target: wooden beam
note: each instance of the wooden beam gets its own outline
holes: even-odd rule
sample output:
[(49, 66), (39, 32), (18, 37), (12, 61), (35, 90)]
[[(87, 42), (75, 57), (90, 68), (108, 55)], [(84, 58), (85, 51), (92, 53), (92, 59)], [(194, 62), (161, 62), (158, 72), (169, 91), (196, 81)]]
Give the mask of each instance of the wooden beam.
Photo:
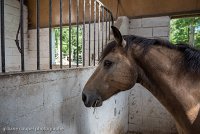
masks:
[[(162, 16), (166, 15), (170, 16), (174, 16), (187, 14), (191, 14), (195, 13), (196, 14), (200, 13), (200, 0), (100, 0), (112, 11), (114, 18), (115, 18), (119, 16), (126, 16), (130, 18), (136, 18), (154, 16)], [(40, 23), (41, 27), (48, 27), (48, 16), (49, 12), (48, 1), (50, 0), (41, 0), (40, 6), (41, 5), (40, 11), (41, 15), (40, 18), (41, 22)], [(29, 28), (35, 28), (36, 24), (36, 9), (35, 5), (36, 0), (28, 0), (29, 20)], [(54, 27), (59, 25), (59, 2), (56, 1), (58, 0), (53, 0), (53, 4), (52, 15), (53, 18), (52, 23)], [(66, 25), (68, 24), (68, 0), (63, 0), (63, 24)], [(72, 24), (76, 24), (76, 0), (72, 0)], [(80, 0), (80, 8), (79, 13), (80, 17), (80, 23), (82, 22), (83, 18), (83, 0)], [(89, 19), (89, 5), (87, 0), (86, 1), (86, 23)], [(92, 8), (93, 6), (93, 1), (92, 3)], [(92, 15), (92, 21), (93, 19), (93, 15)]]

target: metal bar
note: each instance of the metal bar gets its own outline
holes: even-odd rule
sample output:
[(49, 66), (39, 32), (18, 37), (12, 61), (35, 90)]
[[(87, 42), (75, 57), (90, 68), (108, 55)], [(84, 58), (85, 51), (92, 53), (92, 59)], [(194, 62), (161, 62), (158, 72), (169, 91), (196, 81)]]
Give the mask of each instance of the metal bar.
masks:
[(106, 41), (105, 45), (107, 45), (107, 29), (108, 31), (107, 26), (107, 10), (106, 13), (106, 20), (105, 18), (106, 24)]
[(71, 68), (71, 0), (69, 0), (69, 68)]
[(60, 0), (60, 67), (62, 70), (62, 0)]
[(111, 18), (112, 26), (114, 26), (114, 19), (112, 13), (113, 12), (110, 12)]
[(100, 14), (101, 16), (100, 11), (101, 5), (99, 4), (98, 17), (98, 61), (99, 59), (99, 51), (100, 47), (99, 49), (100, 45), (99, 47), (100, 43)]
[(89, 67), (90, 65), (90, 55), (91, 43), (90, 45), (91, 41), (90, 43), (91, 35), (90, 36), (91, 28), (91, 23), (90, 25), (91, 21), (91, 0), (89, 0), (89, 7), (90, 5), (89, 10)]
[(20, 33), (21, 47), (21, 71), (22, 71), (26, 70), (24, 68), (24, 26), (23, 17), (24, 19), (23, 6), (24, 0), (20, 0), (20, 20), (21, 28)]
[[(40, 15), (39, 17), (40, 13), (40, 0), (37, 0), (36, 3), (36, 20), (37, 34), (37, 70), (40, 70)], [(22, 23), (21, 25), (23, 26)]]
[(1, 55), (2, 67), (2, 71), (4, 74), (5, 70), (5, 30), (4, 15), (4, 0), (1, 0)]
[(52, 68), (52, 0), (49, 0), (49, 66), (51, 70)]
[(84, 0), (83, 7), (83, 66), (85, 66), (85, 0)]
[(103, 47), (104, 43), (104, 36), (103, 38), (104, 34), (104, 7), (102, 5), (102, 51), (103, 53), (103, 48), (104, 46)]
[(111, 28), (110, 23), (110, 13), (109, 16), (109, 41), (110, 39), (110, 32)]
[(76, 23), (77, 27), (77, 45), (76, 43), (77, 47), (76, 45), (77, 49), (77, 53), (76, 51), (77, 57), (76, 61), (77, 59), (77, 68), (79, 65), (79, 61), (78, 52), (79, 38), (79, 0), (77, 0), (77, 8), (76, 6), (77, 10), (77, 25)]
[(107, 9), (107, 11), (110, 15), (109, 19), (112, 23), (112, 26), (114, 26), (114, 19), (111, 11)]
[(112, 13), (100, 0), (95, 0), (103, 7), (104, 7), (105, 10), (110, 13), (111, 16), (112, 26), (114, 25), (114, 19)]
[(95, 38), (96, 34), (96, 0), (94, 0), (94, 54), (93, 59), (94, 57), (94, 61), (93, 65), (95, 66), (95, 59), (96, 55), (95, 51), (96, 49), (95, 48), (96, 42), (95, 44), (96, 40), (96, 36)]

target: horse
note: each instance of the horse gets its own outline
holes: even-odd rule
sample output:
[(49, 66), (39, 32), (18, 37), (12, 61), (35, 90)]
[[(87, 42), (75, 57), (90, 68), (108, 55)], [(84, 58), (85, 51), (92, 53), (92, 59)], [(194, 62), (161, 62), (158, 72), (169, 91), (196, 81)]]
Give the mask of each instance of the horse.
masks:
[(164, 107), (168, 110), (175, 120), (177, 128), (178, 134), (200, 134), (200, 51), (187, 45), (181, 44), (172, 44), (168, 41), (157, 39), (152, 39), (131, 35), (121, 35), (120, 31), (116, 27), (112, 26), (112, 31), (115, 39), (107, 44), (103, 51), (97, 68), (87, 82), (82, 92), (82, 99), (86, 107), (100, 107), (103, 102), (119, 92), (131, 89), (136, 83), (140, 83), (142, 85), (154, 95)]

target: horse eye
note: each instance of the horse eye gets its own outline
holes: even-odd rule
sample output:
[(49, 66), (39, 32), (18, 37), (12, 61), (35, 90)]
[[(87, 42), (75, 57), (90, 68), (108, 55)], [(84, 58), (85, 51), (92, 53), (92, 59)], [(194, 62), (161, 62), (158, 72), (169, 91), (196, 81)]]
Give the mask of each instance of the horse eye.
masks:
[(105, 60), (104, 63), (104, 67), (109, 67), (114, 63), (108, 60)]

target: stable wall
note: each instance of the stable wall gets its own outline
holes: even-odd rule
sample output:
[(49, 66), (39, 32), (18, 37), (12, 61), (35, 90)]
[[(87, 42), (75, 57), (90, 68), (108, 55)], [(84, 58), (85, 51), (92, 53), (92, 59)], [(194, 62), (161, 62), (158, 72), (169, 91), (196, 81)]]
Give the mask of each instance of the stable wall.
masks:
[(129, 92), (124, 92), (119, 94), (104, 102), (102, 107), (94, 109), (92, 108), (86, 108), (83, 103), (81, 97), (81, 93), (86, 81), (90, 76), (94, 70), (94, 68), (83, 68), (81, 69), (71, 69), (59, 71), (47, 71), (31, 72), (8, 75), (1, 75), (0, 78), (0, 125), (0, 133), (3, 134), (22, 134), (26, 133), (35, 134), (35, 131), (9, 131), (3, 132), (3, 128), (7, 127), (22, 128), (30, 128), (34, 127), (45, 128), (54, 128), (60, 127), (62, 130), (58, 132), (52, 131), (37, 131), (38, 134), (52, 134), (56, 133), (63, 134), (125, 134), (128, 130), (128, 96)]
[[(18, 28), (19, 24), (20, 16), (20, 5), (18, 0), (6, 0), (4, 1), (5, 25), (5, 59), (6, 71), (17, 71), (21, 70), (21, 55), (17, 48), (15, 41)], [(24, 6), (24, 50), (25, 60), (29, 59), (28, 58), (28, 10), (26, 6)], [(20, 40), (20, 32), (19, 35), (18, 39)], [(1, 67), (1, 63), (0, 66), (0, 70), (2, 70)], [(1, 57), (0, 59), (0, 64), (1, 62)], [(1, 42), (0, 41), (0, 45), (1, 47)], [(0, 54), (1, 56), (1, 52), (0, 50)], [(1, 29), (1, 24), (0, 27)], [(20, 41), (19, 44), (20, 46)], [(1, 48), (0, 49), (1, 51)]]

